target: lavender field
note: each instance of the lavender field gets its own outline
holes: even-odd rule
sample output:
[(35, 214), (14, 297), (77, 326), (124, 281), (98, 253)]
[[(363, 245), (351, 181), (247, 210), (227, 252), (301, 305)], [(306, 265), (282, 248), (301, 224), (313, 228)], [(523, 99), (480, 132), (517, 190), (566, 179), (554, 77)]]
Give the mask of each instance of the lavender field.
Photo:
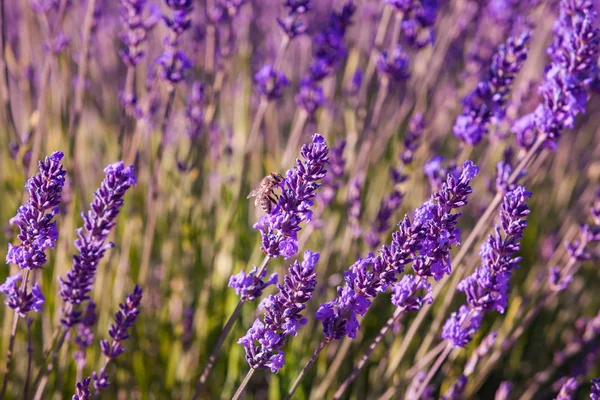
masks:
[(91, 399), (376, 399), (494, 399), (600, 399), (600, 125), (600, 1), (569, 0), (0, 0), (0, 256), (7, 266), (0, 268), (0, 400)]

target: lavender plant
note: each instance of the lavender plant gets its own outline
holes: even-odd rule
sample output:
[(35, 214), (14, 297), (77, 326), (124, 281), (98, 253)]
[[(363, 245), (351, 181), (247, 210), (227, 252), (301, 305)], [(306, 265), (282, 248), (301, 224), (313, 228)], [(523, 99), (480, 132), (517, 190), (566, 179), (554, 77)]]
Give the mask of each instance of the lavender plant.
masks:
[(307, 0), (153, 0), (88, 1), (34, 0), (30, 2), (0, 1), (0, 130), (0, 252), (10, 266), (0, 273), (0, 287), (6, 307), (1, 308), (0, 357), (4, 357), (1, 399), (89, 398), (350, 398), (481, 399), (597, 398), (600, 349), (599, 300), (595, 293), (600, 236), (598, 93), (598, 3), (590, 0), (524, 1), (507, 0), (471, 1), (406, 0), (318, 2)]

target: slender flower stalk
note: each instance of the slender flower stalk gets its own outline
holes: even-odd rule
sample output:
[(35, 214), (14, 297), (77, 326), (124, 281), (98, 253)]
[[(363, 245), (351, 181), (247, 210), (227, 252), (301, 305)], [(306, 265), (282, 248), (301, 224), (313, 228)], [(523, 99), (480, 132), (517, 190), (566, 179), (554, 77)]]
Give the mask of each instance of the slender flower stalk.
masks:
[(81, 322), (82, 315), (79, 306), (90, 299), (89, 294), (94, 284), (98, 265), (107, 250), (113, 247), (112, 243), (105, 243), (111, 230), (116, 224), (116, 219), (124, 203), (123, 197), (127, 191), (136, 181), (132, 166), (126, 168), (121, 160), (106, 167), (104, 171), (106, 175), (100, 187), (95, 193), (89, 212), (80, 214), (84, 222), (83, 227), (76, 230), (78, 237), (75, 241), (75, 246), (80, 253), (73, 256), (73, 267), (65, 276), (59, 278), (60, 288), (59, 294), (65, 304), (61, 309), (61, 325), (57, 330), (48, 357), (52, 357), (48, 363), (44, 363), (35, 381), (37, 385), (36, 396), (42, 396), (48, 374), (53, 371), (58, 354), (71, 328)]
[(45, 299), (37, 282), (29, 293), (28, 286), (28, 279), (31, 271), (42, 269), (47, 261), (46, 250), (54, 247), (58, 234), (54, 217), (59, 213), (59, 206), (66, 173), (61, 163), (64, 156), (62, 152), (54, 152), (38, 165), (39, 172), (27, 181), (26, 188), (30, 197), (26, 204), (20, 207), (15, 217), (10, 220), (10, 225), (17, 225), (20, 231), (17, 237), (20, 241), (21, 245), (13, 245), (9, 244), (6, 259), (6, 264), (16, 264), (21, 270), (15, 275), (9, 276), (6, 282), (0, 286), (0, 291), (6, 295), (5, 304), (14, 311), (12, 326), (6, 358), (6, 371), (4, 375), (0, 398), (4, 398), (8, 383), (15, 339), (19, 318), (24, 318), (29, 311), (40, 312)]
[(112, 342), (105, 340), (100, 340), (100, 347), (102, 352), (106, 358), (104, 365), (98, 373), (92, 373), (95, 390), (101, 391), (109, 387), (109, 378), (106, 369), (111, 361), (123, 354), (126, 350), (123, 346), (123, 342), (130, 337), (128, 332), (135, 322), (140, 312), (139, 309), (142, 298), (142, 289), (136, 285), (132, 293), (126, 297), (125, 303), (119, 305), (119, 310), (115, 315), (115, 323), (110, 326), (109, 332)]
[(507, 42), (499, 47), (493, 58), (485, 80), (481, 81), (473, 91), (463, 99), (463, 112), (457, 119), (453, 129), (455, 136), (468, 145), (477, 145), (488, 132), (488, 124), (492, 122), (496, 124), (503, 120), (506, 112), (506, 101), (509, 94), (511, 85), (527, 58), (530, 35), (529, 31), (525, 31), (519, 37), (510, 37)]
[[(277, 294), (269, 296), (261, 302), (259, 309), (265, 309), (263, 321), (256, 319), (253, 325), (248, 331), (246, 335), (239, 339), (238, 343), (244, 346), (247, 360), (251, 368), (251, 372), (260, 368), (270, 368), (271, 372), (276, 373), (285, 364), (284, 353), (281, 348), (289, 336), (296, 336), (298, 329), (309, 321), (300, 313), (306, 308), (306, 304), (311, 298), (317, 283), (315, 270), (320, 254), (307, 250), (304, 254), (304, 260), (301, 264), (297, 261), (290, 267), (282, 285), (278, 285), (279, 290)], [(245, 379), (236, 392), (241, 393), (250, 379)]]
[(104, 170), (106, 176), (99, 189), (95, 192), (94, 199), (87, 214), (81, 213), (84, 224), (82, 228), (77, 229), (78, 238), (75, 242), (75, 246), (79, 250), (79, 254), (73, 256), (73, 267), (65, 276), (60, 278), (60, 295), (66, 304), (63, 308), (61, 321), (63, 329), (67, 330), (79, 323), (81, 319), (81, 313), (78, 309), (79, 305), (88, 300), (90, 292), (94, 284), (97, 267), (105, 252), (114, 246), (111, 242), (105, 243), (110, 231), (116, 224), (116, 218), (124, 203), (123, 197), (131, 186), (136, 184), (136, 180), (132, 166), (126, 168), (122, 161), (107, 166)]
[(269, 285), (277, 282), (277, 274), (272, 274), (267, 282), (263, 281), (267, 273), (266, 266), (271, 259), (281, 256), (288, 258), (298, 253), (298, 241), (297, 234), (302, 228), (300, 224), (310, 222), (312, 218), (312, 207), (318, 190), (322, 184), (318, 182), (322, 180), (327, 176), (326, 166), (329, 161), (329, 149), (323, 137), (319, 134), (315, 134), (311, 143), (303, 145), (300, 154), (303, 160), (297, 159), (294, 167), (288, 170), (279, 187), (281, 192), (276, 204), (272, 206), (268, 214), (262, 216), (253, 227), (261, 232), (261, 249), (266, 255), (260, 267), (255, 267), (247, 274), (243, 271), (230, 277), (229, 285), (240, 296), (240, 300), (226, 324), (197, 382), (192, 399), (199, 397), (220, 352), (222, 346), (238, 317), (244, 302), (260, 297), (264, 288)]

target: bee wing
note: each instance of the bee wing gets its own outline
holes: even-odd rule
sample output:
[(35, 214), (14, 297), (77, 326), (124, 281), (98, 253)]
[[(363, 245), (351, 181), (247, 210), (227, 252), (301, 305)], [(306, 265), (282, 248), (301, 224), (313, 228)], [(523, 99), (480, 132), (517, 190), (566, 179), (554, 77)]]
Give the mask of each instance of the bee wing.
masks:
[(251, 191), (247, 197), (247, 199), (248, 199), (255, 196), (259, 195), (262, 189), (262, 184), (256, 187)]

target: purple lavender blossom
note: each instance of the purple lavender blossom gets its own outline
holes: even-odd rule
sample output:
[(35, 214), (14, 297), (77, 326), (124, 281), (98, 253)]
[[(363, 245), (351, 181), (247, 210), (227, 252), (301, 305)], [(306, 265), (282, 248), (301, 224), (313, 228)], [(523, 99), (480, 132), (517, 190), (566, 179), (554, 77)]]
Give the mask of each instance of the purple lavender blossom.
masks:
[(503, 381), (505, 382), (500, 383), (495, 395), (494, 400), (509, 400), (510, 398), (510, 394), (512, 390), (513, 386), (511, 382), (507, 381)]
[(313, 116), (316, 112), (325, 102), (325, 98), (322, 87), (318, 86), (319, 85), (307, 76), (300, 81), (300, 92), (295, 96), (296, 103), (306, 111), (309, 116)]
[(403, 0), (389, 0), (389, 3), (393, 5), (397, 3), (400, 7), (396, 6), (399, 10), (403, 12), (404, 16), (402, 24), (402, 40), (415, 49), (420, 49), (430, 44), (434, 44), (435, 38), (434, 25), (436, 21), (439, 4), (439, 0), (422, 0), (418, 2)]
[[(520, 258), (513, 255), (521, 249), (519, 242), (527, 225), (525, 217), (530, 213), (525, 201), (532, 195), (522, 187), (517, 187), (516, 189), (506, 194), (502, 203), (500, 213), (501, 225), (495, 227), (495, 234), (489, 236), (482, 246), (480, 252), (482, 264), (473, 274), (461, 281), (457, 287), (458, 290), (465, 293), (469, 307), (462, 305), (459, 314), (455, 313), (446, 323), (442, 337), (450, 341), (454, 347), (464, 347), (470, 339), (472, 332), (461, 332), (460, 316), (466, 313), (482, 313), (494, 310), (500, 313), (504, 313), (508, 301), (510, 280), (512, 273), (518, 266)], [(501, 233), (504, 232), (504, 239)]]
[(561, 274), (560, 268), (556, 266), (549, 268), (548, 280), (548, 284), (551, 291), (558, 292), (566, 290), (566, 289), (573, 280), (573, 275), (569, 274), (570, 275), (565, 275)]
[(538, 130), (547, 140), (544, 145), (554, 148), (563, 131), (567, 129), (573, 129), (576, 117), (585, 111), (588, 96), (587, 92), (591, 83), (598, 73), (597, 61), (599, 50), (599, 31), (596, 27), (596, 21), (597, 15), (592, 2), (561, 0), (560, 5), (560, 17), (556, 20), (553, 30), (555, 35), (553, 42), (547, 51), (551, 55), (552, 61), (546, 71), (545, 81), (539, 86), (539, 94), (543, 96), (543, 101), (534, 112), (521, 118), (513, 127), (521, 145), (527, 148), (533, 144), (531, 137), (535, 137)]
[(192, 26), (189, 18), (192, 8), (192, 0), (165, 0), (166, 4), (173, 12), (172, 18), (164, 16), (163, 20), (169, 31), (169, 33), (164, 42), (165, 47), (162, 55), (157, 58), (156, 62), (159, 66), (159, 77), (172, 85), (175, 85), (183, 80), (185, 71), (193, 65), (183, 50), (181, 50), (181, 35)]
[(390, 220), (394, 213), (399, 207), (403, 200), (404, 196), (399, 190), (395, 190), (389, 195), (384, 197), (382, 200), (373, 225), (365, 237), (365, 240), (371, 248), (376, 248), (381, 244), (380, 237), (390, 229)]
[(23, 319), (28, 311), (40, 312), (45, 301), (45, 298), (36, 282), (30, 293), (23, 293), (20, 287), (22, 282), (21, 271), (19, 271), (14, 275), (8, 277), (4, 284), (0, 285), (0, 292), (6, 295), (5, 304), (20, 315)]
[(483, 317), (483, 313), (474, 309), (470, 308), (465, 305), (461, 305), (458, 312), (453, 312), (444, 325), (442, 333), (442, 338), (449, 341), (452, 347), (465, 347), (472, 339), (472, 335), (476, 333), (480, 326)]
[(505, 44), (500, 46), (494, 55), (486, 78), (478, 84), (476, 88), (463, 100), (463, 112), (457, 119), (453, 129), (455, 136), (468, 145), (477, 145), (488, 131), (487, 125), (491, 122), (497, 123), (503, 119), (505, 115), (506, 99), (512, 83), (527, 57), (528, 50), (527, 46), (531, 34), (526, 31), (516, 38), (510, 37)]
[(300, 17), (311, 9), (312, 5), (310, 0), (285, 0), (284, 5), (288, 14), (283, 18), (277, 18), (278, 25), (289, 38), (291, 40), (302, 34), (306, 31), (306, 27)]
[[(426, 302), (430, 302), (430, 283), (426, 282), (429, 277), (440, 279), (443, 275), (451, 272), (449, 254), (451, 246), (458, 242), (459, 231), (456, 225), (459, 214), (452, 214), (452, 210), (466, 205), (468, 196), (472, 191), (469, 183), (478, 174), (478, 167), (468, 160), (464, 165), (459, 180), (449, 174), (440, 192), (433, 194), (432, 199), (416, 210), (413, 224), (407, 215), (399, 225), (399, 230), (392, 235), (392, 242), (390, 246), (383, 246), (377, 256), (371, 254), (367, 257), (358, 259), (344, 274), (345, 286), (337, 289), (338, 295), (335, 299), (320, 306), (315, 317), (322, 322), (324, 335), (330, 339), (339, 339), (345, 336), (355, 338), (359, 326), (357, 315), (364, 315), (376, 295), (394, 286), (398, 280), (397, 275), (402, 273), (406, 265), (412, 262), (416, 280), (401, 280), (399, 286), (394, 287), (394, 295), (392, 301), (412, 310)], [(423, 287), (429, 294), (423, 299), (413, 298), (414, 293), (407, 293), (406, 287), (411, 287), (415, 292)]]
[(289, 86), (289, 81), (283, 73), (274, 69), (270, 64), (266, 64), (255, 74), (254, 79), (257, 85), (259, 92), (269, 100), (277, 99), (281, 97), (283, 88)]
[(415, 154), (420, 144), (420, 140), (423, 134), (425, 127), (424, 119), (422, 113), (418, 112), (411, 118), (409, 122), (409, 126), (404, 139), (404, 148), (401, 157), (402, 162), (406, 165), (410, 165), (412, 162)]
[(388, 77), (392, 80), (397, 82), (408, 79), (410, 77), (409, 66), (409, 56), (403, 49), (401, 45), (397, 45), (394, 49), (393, 54), (389, 55), (387, 50), (382, 51), (377, 59), (377, 67), (380, 73)]
[(323, 185), (317, 197), (318, 200), (325, 206), (330, 205), (342, 184), (345, 166), (345, 160), (343, 154), (346, 146), (346, 142), (344, 139), (340, 139), (331, 149), (328, 172), (323, 180)]
[(269, 280), (265, 282), (264, 279), (267, 273), (266, 268), (263, 268), (260, 276), (256, 276), (258, 269), (256, 266), (247, 274), (242, 270), (237, 274), (231, 276), (228, 285), (229, 287), (233, 288), (242, 301), (251, 301), (261, 296), (265, 288), (278, 282), (278, 274), (276, 273), (271, 274)]
[(56, 228), (56, 223), (53, 219), (59, 212), (59, 206), (66, 173), (60, 163), (64, 155), (62, 152), (55, 152), (43, 162), (39, 161), (39, 172), (27, 181), (25, 187), (31, 196), (27, 203), (19, 208), (16, 216), (10, 219), (10, 225), (18, 225), (20, 232), (16, 237), (21, 241), (21, 245), (13, 245), (9, 244), (6, 259), (7, 264), (16, 264), (21, 269), (41, 269), (47, 261), (45, 250), (53, 247), (58, 237), (58, 232)]
[(265, 309), (264, 323), (257, 319), (244, 337), (240, 338), (238, 342), (244, 346), (246, 354), (246, 359), (252, 368), (270, 368), (272, 372), (277, 372), (284, 364), (284, 354), (280, 349), (285, 342), (286, 338), (291, 335), (296, 336), (298, 328), (308, 321), (301, 313), (306, 307), (305, 303), (310, 300), (317, 284), (315, 268), (319, 258), (319, 254), (308, 250), (304, 254), (304, 262), (295, 261), (284, 278), (284, 285), (278, 285), (279, 292), (264, 299), (258, 309)]
[(590, 396), (591, 400), (600, 400), (600, 378), (595, 378), (590, 382), (592, 382), (590, 390), (591, 391)]
[(121, 343), (129, 338), (128, 330), (133, 326), (140, 312), (139, 309), (142, 298), (142, 289), (136, 285), (133, 292), (127, 296), (125, 303), (119, 305), (119, 310), (115, 315), (115, 324), (112, 324), (109, 329), (109, 335), (112, 339), (112, 344), (107, 340), (101, 340), (100, 343), (101, 350), (107, 359), (106, 364), (99, 373), (93, 373), (94, 385), (97, 390), (101, 390), (106, 389), (109, 385), (108, 376), (106, 372), (106, 365), (113, 359), (118, 357), (126, 351)]
[(89, 376), (82, 381), (76, 383), (76, 389), (75, 393), (72, 397), (72, 400), (91, 400), (91, 394), (89, 388), (89, 386), (91, 379)]
[(440, 397), (440, 400), (457, 400), (462, 399), (464, 391), (468, 382), (468, 378), (464, 375), (460, 375), (450, 388), (446, 391), (442, 397)]
[(93, 285), (97, 267), (106, 250), (113, 247), (112, 243), (105, 244), (105, 240), (116, 223), (116, 218), (124, 202), (123, 197), (132, 184), (136, 183), (132, 165), (126, 169), (121, 161), (110, 165), (104, 169), (106, 176), (100, 187), (95, 193), (94, 199), (87, 214), (82, 213), (84, 225), (76, 231), (79, 238), (74, 242), (79, 254), (73, 256), (73, 267), (64, 278), (60, 278), (60, 294), (64, 302), (71, 304), (63, 310), (63, 317), (61, 321), (65, 327), (72, 327), (80, 321), (80, 312), (76, 310), (76, 306), (89, 299), (89, 293)]
[(120, 0), (121, 16), (123, 24), (123, 30), (120, 35), (120, 39), (126, 47), (118, 53), (127, 66), (134, 67), (140, 63), (145, 54), (143, 46), (147, 39), (147, 34), (154, 26), (160, 18), (160, 10), (156, 4), (150, 5), (150, 15), (144, 18), (144, 9), (146, 4), (146, 0)]
[(325, 167), (329, 160), (329, 149), (323, 137), (315, 133), (311, 143), (303, 145), (300, 153), (304, 161), (296, 160), (296, 166), (289, 170), (280, 185), (281, 191), (277, 204), (271, 209), (270, 213), (261, 217), (253, 228), (261, 231), (262, 243), (261, 250), (268, 256), (274, 258), (280, 256), (289, 258), (298, 252), (298, 245), (297, 232), (301, 230), (301, 223), (310, 221), (312, 217), (312, 208), (317, 189), (321, 186), (318, 182), (326, 176), (327, 171)]
[(313, 37), (313, 53), (314, 59), (310, 67), (310, 79), (317, 83), (332, 74), (337, 68), (347, 53), (344, 42), (344, 36), (351, 23), (351, 19), (357, 8), (352, 1), (348, 1), (343, 6), (340, 12), (333, 11), (329, 17), (329, 22), (324, 30)]
[(81, 369), (86, 364), (86, 350), (93, 342), (95, 336), (93, 330), (97, 320), (96, 305), (93, 301), (88, 301), (85, 312), (81, 321), (77, 326), (77, 333), (74, 339), (74, 342), (78, 349), (74, 352), (73, 357)]
[(199, 82), (194, 82), (191, 87), (187, 102), (185, 114), (186, 120), (186, 133), (189, 138), (196, 139), (200, 136), (204, 123), (204, 104), (205, 100), (204, 85)]
[(573, 377), (570, 378), (566, 380), (566, 381), (561, 388), (555, 399), (556, 400), (570, 400), (574, 397), (573, 396), (577, 390), (578, 386), (577, 380)]

